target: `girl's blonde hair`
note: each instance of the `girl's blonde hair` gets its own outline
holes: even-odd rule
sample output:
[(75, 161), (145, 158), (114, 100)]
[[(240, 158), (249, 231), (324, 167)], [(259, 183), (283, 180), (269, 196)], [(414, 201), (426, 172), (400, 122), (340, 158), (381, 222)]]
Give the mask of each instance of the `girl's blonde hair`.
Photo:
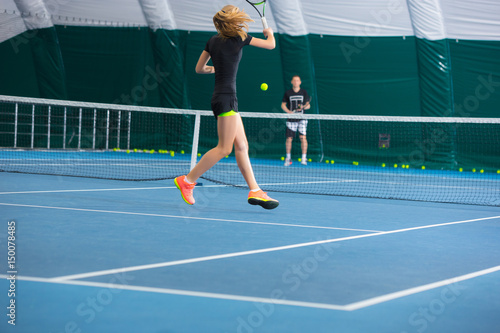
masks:
[[(253, 20), (242, 10), (235, 6), (231, 5), (226, 5), (218, 12), (214, 15), (213, 20), (215, 27), (217, 31), (221, 37), (226, 39), (240, 36), (239, 37), (244, 41), (247, 37), (248, 26), (247, 22), (253, 22)], [(243, 30), (246, 29), (247, 31)]]

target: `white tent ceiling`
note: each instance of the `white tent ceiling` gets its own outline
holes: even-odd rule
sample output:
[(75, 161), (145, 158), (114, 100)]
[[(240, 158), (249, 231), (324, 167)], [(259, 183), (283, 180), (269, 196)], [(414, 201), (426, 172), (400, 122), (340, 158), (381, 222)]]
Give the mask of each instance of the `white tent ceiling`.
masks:
[[(433, 40), (447, 38), (457, 39), (500, 40), (500, 0), (483, 0), (476, 2), (468, 0), (297, 0), (269, 0), (266, 11), (270, 26), (278, 32), (291, 35), (318, 34), (344, 36), (414, 36)], [(149, 26), (153, 28), (176, 29), (192, 31), (214, 31), (212, 20), (213, 14), (230, 1), (226, 0), (214, 0), (210, 1), (190, 0), (175, 1), (171, 0), (0, 0), (0, 41), (4, 41), (26, 30), (54, 25), (99, 26)], [(251, 27), (250, 32), (260, 31), (261, 27), (257, 13), (244, 0), (237, 0), (232, 2), (246, 10), (256, 21)]]

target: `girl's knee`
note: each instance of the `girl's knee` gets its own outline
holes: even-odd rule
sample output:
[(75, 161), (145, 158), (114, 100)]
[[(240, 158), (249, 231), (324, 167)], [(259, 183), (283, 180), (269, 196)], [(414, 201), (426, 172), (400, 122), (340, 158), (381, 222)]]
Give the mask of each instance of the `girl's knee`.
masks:
[(232, 146), (216, 146), (218, 153), (219, 151), (220, 156), (224, 157), (230, 155), (232, 151)]

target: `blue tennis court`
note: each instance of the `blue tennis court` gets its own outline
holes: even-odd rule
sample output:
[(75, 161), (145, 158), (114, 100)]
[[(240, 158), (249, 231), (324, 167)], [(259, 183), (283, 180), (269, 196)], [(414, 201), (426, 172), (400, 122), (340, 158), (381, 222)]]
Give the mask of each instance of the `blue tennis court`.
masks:
[[(247, 190), (206, 182), (195, 190), (196, 206), (188, 206), (182, 201), (172, 180), (136, 182), (10, 173), (2, 173), (0, 200), (5, 225), (0, 232), (2, 243), (7, 239), (7, 221), (16, 221), (16, 326), (8, 325), (5, 318), (1, 321), (2, 331), (11, 332), (394, 332), (495, 332), (500, 324), (498, 317), (500, 282), (500, 209), (494, 207), (272, 192), (281, 203), (278, 209), (269, 212), (246, 203)], [(4, 292), (4, 306), (9, 283), (4, 270), (0, 284)]]

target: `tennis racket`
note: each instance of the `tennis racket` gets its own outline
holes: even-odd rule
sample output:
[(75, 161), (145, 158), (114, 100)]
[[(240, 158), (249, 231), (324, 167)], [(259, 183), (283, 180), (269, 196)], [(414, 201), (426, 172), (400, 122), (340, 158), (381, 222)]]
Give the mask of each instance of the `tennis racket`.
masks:
[[(261, 2), (246, 0), (246, 2), (247, 2), (254, 7), (254, 8), (258, 13), (261, 18), (264, 30), (265, 29), (269, 28), (268, 27), (267, 21), (265, 17), (265, 10), (266, 0), (260, 1)], [(261, 12), (258, 8), (259, 5), (262, 5), (262, 14)]]

